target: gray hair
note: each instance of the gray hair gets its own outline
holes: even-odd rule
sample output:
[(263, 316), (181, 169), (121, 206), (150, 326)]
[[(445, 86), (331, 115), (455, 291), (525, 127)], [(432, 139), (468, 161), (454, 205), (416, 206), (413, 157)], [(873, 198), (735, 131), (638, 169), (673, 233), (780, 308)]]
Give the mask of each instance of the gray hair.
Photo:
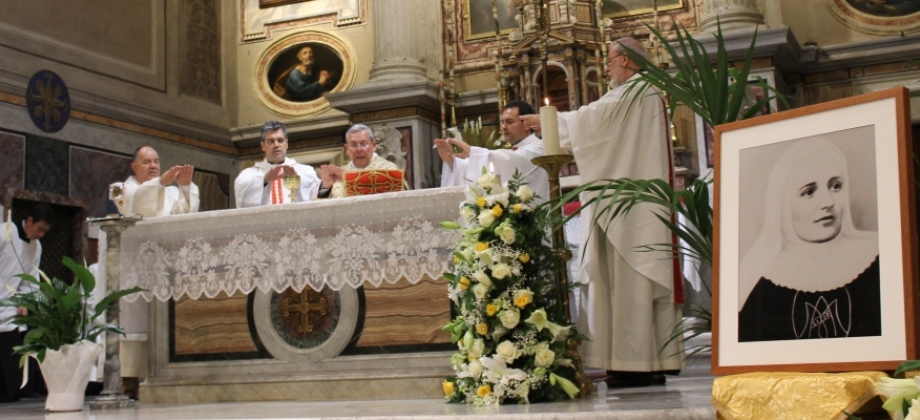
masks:
[(617, 51), (626, 54), (626, 48), (646, 59), (648, 59), (648, 55), (646, 49), (643, 44), (634, 38), (630, 37), (625, 37), (610, 42), (609, 47), (611, 51)]
[(345, 134), (346, 143), (349, 136), (353, 134), (365, 131), (368, 132), (370, 140), (376, 144), (376, 141), (374, 133), (372, 129), (365, 125), (361, 124), (354, 124)]
[(268, 121), (262, 125), (260, 132), (261, 140), (259, 141), (264, 141), (266, 134), (274, 131), (281, 130), (286, 140), (288, 138), (287, 131), (285, 125), (277, 121)]

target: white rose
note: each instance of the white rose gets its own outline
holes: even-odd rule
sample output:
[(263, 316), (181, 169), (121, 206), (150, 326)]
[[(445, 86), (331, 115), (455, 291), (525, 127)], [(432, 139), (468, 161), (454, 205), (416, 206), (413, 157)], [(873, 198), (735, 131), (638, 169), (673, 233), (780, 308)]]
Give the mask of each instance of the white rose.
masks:
[(523, 202), (528, 202), (532, 200), (534, 195), (534, 191), (527, 185), (521, 185), (517, 191), (515, 195)]
[(479, 223), (484, 227), (490, 227), (495, 221), (495, 217), (491, 211), (484, 211), (479, 214), (478, 219)]
[(542, 349), (536, 353), (535, 358), (535, 365), (538, 367), (549, 367), (552, 365), (555, 358), (555, 354), (552, 350), (546, 349)]
[(496, 349), (496, 353), (502, 357), (506, 362), (511, 363), (517, 358), (521, 356), (521, 350), (516, 347), (515, 344), (510, 341), (503, 341), (498, 345)]
[(514, 243), (516, 238), (516, 233), (514, 229), (509, 226), (503, 229), (500, 234), (500, 238), (506, 245), (510, 245)]
[(475, 339), (472, 344), (468, 349), (468, 353), (471, 359), (477, 359), (481, 357), (485, 349), (485, 345), (483, 339)]
[(487, 296), (489, 289), (489, 287), (481, 283), (480, 283), (473, 287), (473, 292), (477, 299), (483, 299)]
[(481, 271), (477, 271), (472, 274), (473, 279), (479, 283), (482, 284), (486, 285), (487, 287), (491, 287), (492, 285), (491, 279), (485, 274)]
[(511, 275), (511, 267), (504, 263), (500, 263), (493, 266), (491, 271), (493, 276), (497, 279), (503, 279)]
[(463, 219), (467, 222), (472, 222), (474, 215), (473, 211), (471, 208), (467, 207), (463, 207), (461, 210), (461, 215)]
[(488, 188), (492, 186), (500, 183), (498, 176), (492, 173), (485, 173), (477, 181), (478, 185), (484, 188)]
[(483, 371), (483, 366), (478, 360), (472, 360), (469, 364), (467, 369), (469, 373), (474, 379), (478, 379), (481, 375)]
[(502, 324), (505, 328), (512, 329), (519, 323), (520, 319), (520, 311), (516, 308), (511, 308), (503, 310), (499, 315), (499, 318)]

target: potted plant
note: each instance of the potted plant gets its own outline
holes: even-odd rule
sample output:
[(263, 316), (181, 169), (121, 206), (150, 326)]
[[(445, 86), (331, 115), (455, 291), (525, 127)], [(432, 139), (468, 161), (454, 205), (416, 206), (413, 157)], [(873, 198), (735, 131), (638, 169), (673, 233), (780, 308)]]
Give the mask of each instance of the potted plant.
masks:
[(16, 315), (13, 320), (14, 324), (30, 328), (21, 345), (14, 348), (15, 352), (23, 356), (19, 364), (25, 368), (24, 377), (28, 377), (28, 357), (34, 357), (38, 360), (49, 392), (45, 407), (49, 411), (74, 411), (82, 409), (85, 390), (88, 383), (91, 369), (103, 348), (94, 341), (103, 332), (125, 334), (119, 326), (111, 324), (96, 325), (95, 320), (104, 314), (105, 309), (119, 298), (144, 290), (137, 287), (128, 290), (114, 291), (93, 306), (89, 299), (96, 286), (95, 278), (87, 268), (74, 262), (70, 257), (63, 257), (63, 263), (74, 273), (74, 281), (70, 284), (58, 278), (51, 279), (41, 272), (42, 281), (28, 274), (18, 274), (20, 278), (39, 287), (34, 292), (20, 293), (0, 301), (0, 306), (25, 307), (28, 311), (28, 315)]

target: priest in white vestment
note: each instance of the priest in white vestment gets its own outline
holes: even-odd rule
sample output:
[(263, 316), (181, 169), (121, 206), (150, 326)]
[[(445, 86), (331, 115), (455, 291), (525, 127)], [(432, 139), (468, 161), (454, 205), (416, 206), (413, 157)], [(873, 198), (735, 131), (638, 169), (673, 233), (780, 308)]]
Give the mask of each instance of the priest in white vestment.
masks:
[(111, 187), (121, 187), (123, 192), (120, 198), (113, 197), (120, 213), (125, 216), (140, 215), (146, 218), (178, 214), (184, 214), (197, 212), (199, 207), (199, 188), (191, 181), (195, 170), (191, 165), (178, 165), (171, 168), (161, 175), (159, 156), (154, 148), (147, 146), (141, 146), (135, 152), (131, 165), (131, 169), (134, 174), (122, 183), (114, 183)]
[[(583, 342), (582, 351), (586, 366), (607, 369), (610, 386), (635, 386), (664, 383), (663, 372), (681, 370), (682, 362), (678, 352), (683, 348), (677, 339), (662, 348), (682, 314), (674, 292), (674, 262), (658, 253), (640, 252), (637, 247), (651, 244), (672, 243), (672, 234), (654, 215), (660, 208), (644, 205), (635, 208), (625, 217), (619, 217), (611, 223), (592, 223), (592, 208), (585, 209), (582, 216), (583, 257), (577, 281), (583, 283), (578, 328), (591, 340)], [(637, 77), (633, 69), (638, 67), (624, 52), (624, 47), (645, 55), (644, 47), (633, 38), (624, 38), (610, 43), (610, 54), (606, 68), (613, 89), (598, 100), (575, 111), (559, 113), (558, 120), (561, 146), (572, 149), (583, 182), (620, 178), (669, 180), (671, 176), (670, 154), (666, 112), (663, 100), (655, 89), (649, 89), (636, 103), (631, 103), (636, 92), (626, 93), (627, 82)], [(539, 126), (539, 116), (526, 121), (532, 126)]]
[[(546, 171), (530, 162), (534, 158), (543, 155), (543, 142), (521, 121), (521, 116), (534, 114), (533, 106), (523, 101), (509, 101), (502, 112), (501, 129), (505, 141), (512, 145), (512, 149), (502, 149), (490, 150), (485, 148), (471, 146), (459, 139), (436, 139), (435, 144), (442, 161), (441, 187), (464, 186), (480, 177), (484, 167), (500, 175), (503, 182), (511, 180), (516, 170), (521, 173), (522, 179), (536, 194), (535, 204), (540, 204), (549, 199), (549, 183)], [(453, 154), (451, 144), (461, 149), (458, 154)]]
[[(15, 275), (26, 273), (37, 279), (41, 279), (38, 272), (42, 249), (39, 241), (51, 227), (51, 209), (45, 205), (37, 205), (27, 209), (25, 219), (20, 221), (8, 220), (0, 226), (0, 289), (0, 300), (8, 298), (18, 293), (29, 293), (37, 290), (38, 286), (23, 280)], [(29, 315), (26, 307), (0, 307), (0, 402), (10, 402), (19, 400), (21, 394), (22, 370), (19, 366), (21, 355), (13, 353), (13, 347), (24, 344), (20, 335), (20, 327), (11, 323), (16, 315)], [(31, 392), (31, 385), (27, 385), (26, 392)]]
[[(125, 216), (141, 215), (145, 218), (192, 213), (198, 212), (200, 202), (199, 189), (193, 182), (194, 168), (190, 165), (177, 165), (161, 174), (159, 157), (156, 150), (148, 146), (141, 146), (135, 152), (131, 167), (133, 174), (125, 182), (112, 184), (110, 188), (120, 187), (123, 191), (121, 197), (112, 197), (120, 213)], [(132, 302), (123, 301), (120, 306), (119, 324), (124, 328), (126, 335), (122, 338), (120, 349), (121, 373), (123, 377), (146, 378), (147, 359), (148, 305), (146, 301), (139, 299)], [(106, 251), (105, 237), (100, 233), (100, 256)], [(98, 287), (103, 288), (104, 283)]]
[(324, 165), (320, 168), (322, 183), (319, 192), (319, 198), (338, 198), (345, 197), (344, 172), (348, 171), (369, 170), (392, 170), (399, 169), (396, 164), (376, 154), (377, 142), (371, 128), (361, 124), (355, 124), (346, 133), (345, 153), (349, 156), (351, 162), (341, 167), (330, 165)]
[(293, 202), (306, 202), (317, 198), (320, 182), (315, 171), (312, 167), (298, 163), (293, 159), (287, 157), (288, 141), (286, 128), (282, 123), (274, 121), (264, 123), (261, 129), (261, 147), (266, 157), (252, 167), (243, 170), (237, 177), (234, 183), (235, 200), (237, 208), (255, 207), (276, 204), (284, 204), (292, 202), (289, 188), (284, 183), (284, 177), (299, 177), (299, 185), (294, 191)]

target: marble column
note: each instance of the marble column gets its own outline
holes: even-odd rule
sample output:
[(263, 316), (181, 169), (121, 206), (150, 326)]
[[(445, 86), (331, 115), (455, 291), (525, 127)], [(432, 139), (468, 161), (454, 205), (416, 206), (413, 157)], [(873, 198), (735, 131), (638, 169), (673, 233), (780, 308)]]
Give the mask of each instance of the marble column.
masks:
[(715, 32), (717, 27), (717, 22), (720, 23), (723, 31), (749, 28), (753, 29), (755, 26), (764, 24), (764, 16), (757, 6), (757, 0), (702, 0), (702, 11), (700, 15), (701, 22), (700, 27), (702, 32)]
[[(106, 357), (104, 367), (104, 387), (100, 397), (91, 402), (90, 406), (94, 408), (130, 408), (136, 403), (125, 396), (122, 384), (120, 360), (119, 356), (120, 346), (120, 335), (112, 333), (106, 333)], [(120, 238), (123, 231), (136, 223), (137, 219), (125, 218), (111, 218), (100, 220), (96, 222), (102, 231), (106, 233), (107, 240), (106, 255), (106, 291), (120, 290), (120, 269), (119, 265), (120, 247)], [(113, 324), (119, 324), (120, 303), (117, 300), (106, 309), (106, 323)]]
[(428, 0), (374, 0), (375, 54), (375, 62), (370, 71), (370, 83), (398, 81), (412, 82), (417, 81), (438, 80), (442, 62), (443, 46), (441, 36), (441, 3)]

